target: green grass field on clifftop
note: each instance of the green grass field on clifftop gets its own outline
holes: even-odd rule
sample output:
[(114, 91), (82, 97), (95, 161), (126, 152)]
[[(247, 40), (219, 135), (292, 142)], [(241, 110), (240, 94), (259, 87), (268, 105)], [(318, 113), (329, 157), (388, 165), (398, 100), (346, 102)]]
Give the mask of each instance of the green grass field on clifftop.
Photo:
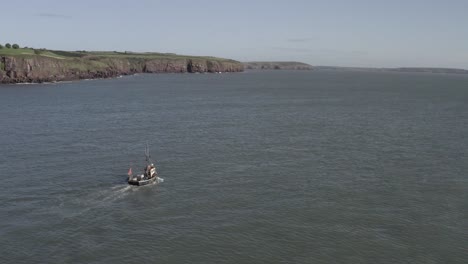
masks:
[(0, 56), (38, 56), (49, 57), (59, 59), (88, 58), (96, 57), (123, 58), (132, 58), (155, 59), (207, 59), (215, 61), (227, 62), (229, 61), (236, 62), (233, 60), (222, 58), (207, 56), (198, 56), (180, 55), (172, 53), (142, 52), (144, 53), (132, 52), (104, 51), (65, 51), (41, 49), (23, 48), (16, 49), (3, 47), (0, 51)]

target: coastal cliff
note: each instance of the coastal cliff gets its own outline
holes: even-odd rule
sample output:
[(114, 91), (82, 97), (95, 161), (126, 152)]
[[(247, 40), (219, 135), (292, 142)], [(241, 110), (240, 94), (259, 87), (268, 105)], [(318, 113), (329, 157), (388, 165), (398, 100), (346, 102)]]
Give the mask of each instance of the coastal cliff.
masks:
[(47, 51), (39, 54), (28, 54), (0, 55), (0, 83), (35, 83), (98, 78), (109, 78), (121, 75), (127, 75), (137, 73), (171, 73), (238, 72), (243, 71), (243, 65), (239, 62), (233, 60), (211, 57), (181, 56), (183, 55), (152, 53), (145, 54), (131, 53), (117, 53), (113, 52), (101, 53), (58, 52)]

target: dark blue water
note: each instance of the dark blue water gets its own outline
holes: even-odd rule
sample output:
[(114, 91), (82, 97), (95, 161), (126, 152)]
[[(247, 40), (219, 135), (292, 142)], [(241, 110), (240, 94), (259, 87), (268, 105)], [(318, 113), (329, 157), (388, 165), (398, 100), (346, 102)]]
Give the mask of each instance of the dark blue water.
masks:
[[(0, 263), (468, 263), (468, 76), (450, 75), (321, 71), (303, 72), (279, 72), (251, 72), (235, 74), (168, 74), (132, 76), (116, 79), (53, 84), (0, 86), (0, 256)], [(128, 168), (139, 171), (144, 164), (144, 148), (147, 140), (165, 183), (143, 187), (129, 187), (125, 181)]]

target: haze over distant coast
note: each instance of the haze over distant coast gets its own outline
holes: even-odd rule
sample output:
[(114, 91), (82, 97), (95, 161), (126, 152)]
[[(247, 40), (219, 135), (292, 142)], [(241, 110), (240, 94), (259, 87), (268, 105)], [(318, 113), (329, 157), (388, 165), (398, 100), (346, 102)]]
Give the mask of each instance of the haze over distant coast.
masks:
[(463, 69), (451, 68), (422, 67), (407, 67), (385, 68), (357, 67), (324, 66), (315, 66), (301, 62), (291, 61), (257, 61), (253, 62), (243, 62), (245, 70), (323, 70), (346, 71), (357, 71), (380, 72), (397, 72), (420, 73), (433, 73), (456, 74), (468, 74), (468, 70)]
[(313, 66), (305, 63), (293, 61), (253, 61), (251, 62), (243, 62), (244, 66), (245, 69), (266, 70), (312, 70)]
[(455, 74), (468, 74), (468, 70), (464, 69), (452, 68), (448, 68), (426, 67), (407, 67), (385, 68), (381, 68), (359, 67), (350, 67), (328, 66), (314, 66), (313, 69), (322, 70), (346, 71), (358, 71), (383, 72), (387, 71), (394, 72), (420, 73), (432, 73)]

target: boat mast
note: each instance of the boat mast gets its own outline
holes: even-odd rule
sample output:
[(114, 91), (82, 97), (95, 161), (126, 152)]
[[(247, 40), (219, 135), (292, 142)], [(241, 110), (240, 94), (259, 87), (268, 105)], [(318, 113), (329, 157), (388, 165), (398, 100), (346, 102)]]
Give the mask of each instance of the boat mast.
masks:
[(146, 160), (147, 164), (151, 164), (151, 161), (149, 148), (148, 141), (146, 144), (145, 152)]

